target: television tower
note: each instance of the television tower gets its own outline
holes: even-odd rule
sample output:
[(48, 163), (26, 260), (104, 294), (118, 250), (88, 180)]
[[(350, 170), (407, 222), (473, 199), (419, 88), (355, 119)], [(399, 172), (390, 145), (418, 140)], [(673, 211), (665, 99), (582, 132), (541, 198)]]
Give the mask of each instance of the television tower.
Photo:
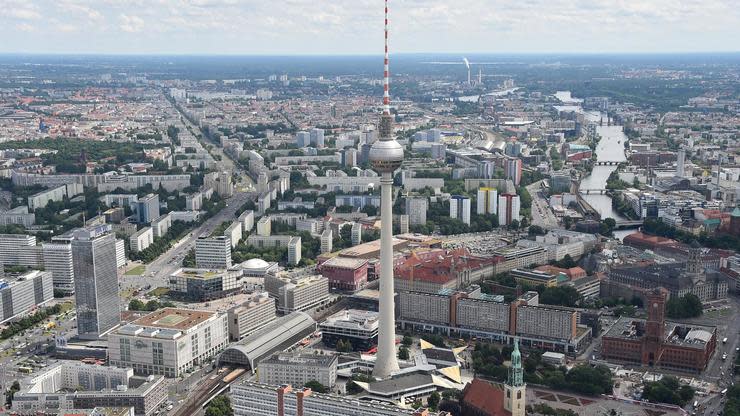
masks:
[(380, 182), (381, 186), (381, 218), (380, 279), (378, 349), (373, 374), (377, 378), (388, 378), (391, 374), (399, 369), (396, 355), (395, 338), (395, 319), (394, 296), (392, 227), (392, 196), (393, 172), (399, 168), (404, 158), (404, 152), (402, 146), (393, 138), (392, 125), (392, 116), (390, 112), (389, 77), (388, 24), (388, 0), (385, 0), (385, 27), (384, 32), (385, 40), (383, 110), (378, 128), (380, 138), (372, 146), (369, 153), (369, 158), (374, 169), (381, 174)]

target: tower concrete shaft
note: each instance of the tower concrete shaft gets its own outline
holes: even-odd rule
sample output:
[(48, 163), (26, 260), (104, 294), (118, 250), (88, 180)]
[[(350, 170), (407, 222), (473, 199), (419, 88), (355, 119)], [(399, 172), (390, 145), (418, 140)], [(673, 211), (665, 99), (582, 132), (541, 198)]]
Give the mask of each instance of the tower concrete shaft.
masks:
[(373, 375), (378, 378), (386, 378), (399, 369), (396, 353), (395, 342), (395, 319), (394, 296), (393, 263), (392, 222), (392, 172), (383, 172), (381, 179), (381, 228), (380, 269), (379, 327), (377, 355)]

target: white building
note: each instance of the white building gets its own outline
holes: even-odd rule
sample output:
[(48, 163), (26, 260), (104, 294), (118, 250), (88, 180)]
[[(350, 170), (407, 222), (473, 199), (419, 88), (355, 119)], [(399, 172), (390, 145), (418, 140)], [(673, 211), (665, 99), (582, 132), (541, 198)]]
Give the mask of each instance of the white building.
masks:
[(43, 265), (43, 254), (42, 247), (36, 245), (36, 237), (31, 235), (17, 234), (0, 234), (0, 264), (9, 266), (14, 265), (37, 268)]
[(202, 207), (203, 200), (203, 196), (201, 192), (197, 192), (192, 194), (186, 195), (186, 210), (195, 211), (199, 211)]
[(243, 288), (244, 283), (242, 271), (233, 269), (228, 270), (216, 269), (180, 268), (170, 275), (168, 282), (168, 286), (171, 292), (175, 293), (191, 301), (200, 302), (221, 298), (239, 291)]
[(238, 217), (238, 221), (242, 222), (243, 230), (243, 234), (250, 233), (254, 226), (254, 211), (250, 210), (246, 210)]
[(45, 270), (51, 272), (53, 280), (53, 288), (67, 295), (74, 294), (74, 270), (71, 244), (69, 239), (54, 239), (49, 243), (44, 243), (42, 247)]
[(116, 267), (119, 268), (125, 266), (127, 262), (126, 258), (125, 249), (125, 244), (124, 240), (116, 239), (115, 243), (116, 257)]
[(153, 243), (154, 236), (152, 227), (144, 227), (129, 237), (130, 248), (132, 252), (136, 252), (143, 251)]
[(338, 357), (334, 355), (299, 354), (289, 353), (278, 353), (259, 362), (258, 369), (258, 381), (265, 384), (277, 386), (287, 384), (294, 386), (302, 386), (311, 381), (316, 381), (331, 389), (336, 385)]
[(207, 269), (227, 269), (232, 266), (231, 249), (231, 243), (230, 239), (224, 236), (218, 236), (214, 237), (201, 237), (196, 240), (195, 253), (197, 267)]
[(13, 279), (0, 279), (0, 323), (4, 322), (31, 311), (32, 309), (41, 305), (53, 299), (53, 280), (51, 272), (34, 270), (25, 273), (18, 277)]
[(108, 354), (111, 365), (133, 368), (136, 373), (145, 375), (158, 374), (171, 378), (180, 376), (218, 354), (228, 344), (228, 323), (226, 314), (188, 309), (167, 308), (156, 311), (112, 331), (108, 336)]
[(362, 225), (357, 222), (352, 224), (351, 233), (351, 244), (354, 246), (360, 244), (362, 241)]
[(328, 279), (320, 275), (312, 273), (299, 272), (292, 273), (286, 273), (275, 276), (270, 275), (266, 276), (264, 286), (270, 296), (277, 299), (277, 306), (279, 311), (286, 313), (297, 311), (305, 311), (320, 305), (328, 301), (329, 295), (329, 288)]
[(172, 224), (172, 217), (169, 213), (160, 216), (151, 222), (151, 227), (153, 231), (153, 237), (163, 237), (168, 231)]
[(479, 188), (477, 192), (477, 214), (481, 215), (488, 214), (497, 214), (497, 208), (498, 196), (496, 188)]
[(320, 238), (321, 250), (321, 254), (330, 253), (333, 247), (333, 233), (331, 229), (332, 228), (328, 228), (323, 231)]
[(502, 194), (498, 196), (498, 221), (500, 226), (506, 226), (511, 224), (515, 219), (518, 223), (521, 220), (520, 215), (520, 199), (518, 195), (508, 194)]
[(257, 235), (262, 236), (270, 236), (271, 234), (271, 219), (268, 215), (264, 217), (260, 218), (257, 223)]
[(237, 341), (251, 334), (276, 318), (276, 299), (270, 298), (266, 291), (255, 295), (245, 302), (228, 310), (229, 336), (232, 341)]
[(243, 225), (237, 220), (230, 225), (225, 231), (224, 233), (229, 239), (231, 243), (232, 248), (236, 247), (241, 239), (242, 239), (242, 235)]
[(458, 219), (465, 223), (465, 224), (470, 225), (470, 218), (471, 202), (470, 198), (465, 197), (461, 196), (452, 196), (450, 200), (450, 205), (449, 212), (450, 218)]

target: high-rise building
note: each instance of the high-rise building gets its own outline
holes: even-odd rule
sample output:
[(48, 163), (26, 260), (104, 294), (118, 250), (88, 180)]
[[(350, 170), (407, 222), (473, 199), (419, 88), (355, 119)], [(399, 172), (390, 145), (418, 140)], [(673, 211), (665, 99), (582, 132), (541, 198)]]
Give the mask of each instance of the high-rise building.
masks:
[(269, 216), (265, 216), (261, 218), (260, 218), (257, 223), (257, 235), (262, 236), (270, 236), (271, 234), (271, 219)]
[(305, 147), (309, 145), (311, 141), (311, 136), (309, 132), (304, 131), (300, 131), (298, 132), (297, 132), (295, 137), (296, 143), (299, 149)]
[(333, 233), (331, 228), (326, 228), (322, 233), (320, 239), (320, 244), (321, 254), (323, 254), (331, 252), (333, 248)]
[(408, 215), (409, 221), (408, 220), (409, 225), (422, 225), (426, 224), (427, 218), (426, 214), (428, 209), (428, 202), (426, 197), (407, 197), (405, 206), (406, 210), (406, 215)]
[(522, 163), (521, 159), (506, 159), (505, 164), (506, 178), (512, 180), (515, 186), (519, 186), (521, 181), (522, 169)]
[(399, 222), (400, 233), (404, 234), (409, 232), (409, 215), (405, 214), (402, 214), (398, 216)]
[(120, 324), (120, 311), (118, 291), (118, 277), (116, 263), (116, 244), (114, 235), (110, 233), (110, 225), (105, 225), (92, 228), (77, 230), (71, 243), (73, 260), (75, 291), (79, 337), (83, 339), (97, 339)]
[(465, 224), (470, 225), (470, 218), (471, 202), (469, 198), (462, 196), (457, 195), (450, 198), (450, 205), (449, 212), (450, 218), (458, 219), (465, 223)]
[(684, 169), (685, 159), (685, 151), (683, 148), (679, 149), (677, 153), (676, 172), (676, 176), (683, 178), (685, 174), (685, 167)]
[(58, 238), (52, 238), (51, 242), (42, 244), (45, 269), (52, 274), (54, 289), (66, 295), (70, 295), (74, 293), (75, 289), (74, 280), (74, 271), (71, 238)]
[(324, 129), (314, 128), (310, 130), (310, 142), (318, 148), (322, 148), (325, 146), (324, 139)]
[(493, 214), (497, 214), (497, 199), (498, 197), (496, 188), (491, 188), (486, 187), (482, 188), (479, 188), (477, 194), (477, 215)]
[(231, 242), (229, 238), (225, 236), (217, 236), (213, 237), (201, 237), (196, 240), (195, 253), (197, 268), (212, 269), (226, 269), (232, 267), (231, 246)]
[(351, 233), (351, 242), (353, 246), (356, 245), (360, 244), (362, 241), (362, 225), (358, 222), (352, 224)]
[[(393, 174), (401, 165), (404, 158), (404, 149), (395, 139), (393, 135), (392, 124), (393, 117), (390, 111), (389, 73), (388, 36), (388, 8), (386, 0), (385, 9), (385, 42), (383, 110), (378, 128), (380, 139), (373, 144), (370, 150), (369, 157), (375, 171), (381, 174), (381, 227), (379, 320), (378, 350), (373, 371), (373, 375), (378, 378), (388, 378), (394, 372), (400, 370), (396, 355), (395, 338), (395, 310), (393, 272), (393, 255), (392, 198)], [(408, 215), (412, 213), (407, 210)]]
[(288, 242), (288, 263), (293, 265), (297, 265), (301, 261), (302, 255), (302, 241), (301, 237), (292, 237)]
[(502, 194), (498, 196), (498, 221), (500, 226), (506, 226), (511, 224), (513, 220), (520, 221), (520, 199), (518, 195), (508, 194)]
[(160, 216), (159, 198), (158, 194), (149, 194), (138, 199), (136, 203), (136, 216), (137, 222), (144, 224), (149, 223)]

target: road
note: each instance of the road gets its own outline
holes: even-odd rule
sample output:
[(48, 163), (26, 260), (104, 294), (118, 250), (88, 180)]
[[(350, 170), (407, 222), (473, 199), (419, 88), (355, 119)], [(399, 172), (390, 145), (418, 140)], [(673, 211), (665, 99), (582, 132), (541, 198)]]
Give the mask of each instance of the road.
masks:
[(537, 225), (548, 230), (558, 228), (559, 226), (557, 218), (549, 207), (549, 204), (542, 194), (541, 187), (542, 181), (538, 181), (527, 186), (526, 188), (532, 199), (532, 205), (531, 210), (532, 220), (531, 225)]

